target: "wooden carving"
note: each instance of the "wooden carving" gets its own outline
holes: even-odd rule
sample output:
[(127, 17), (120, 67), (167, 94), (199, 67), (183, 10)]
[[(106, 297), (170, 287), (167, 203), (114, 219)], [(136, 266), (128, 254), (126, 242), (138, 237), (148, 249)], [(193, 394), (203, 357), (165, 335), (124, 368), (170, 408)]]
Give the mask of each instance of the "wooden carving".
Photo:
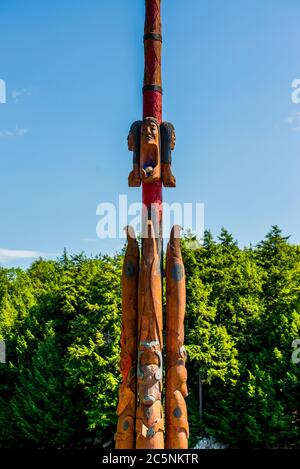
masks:
[(136, 449), (155, 449), (164, 448), (164, 426), (163, 411), (161, 399), (162, 387), (162, 374), (163, 370), (162, 355), (163, 340), (162, 337), (162, 289), (160, 269), (160, 261), (157, 251), (152, 222), (148, 221), (148, 237), (143, 240), (143, 249), (140, 272), (139, 287), (138, 342), (137, 376), (138, 400), (136, 419)]
[(142, 121), (136, 121), (131, 125), (129, 133), (127, 138), (128, 146), (129, 151), (133, 152), (133, 168), (128, 177), (128, 187), (138, 187), (141, 185), (140, 170), (140, 137), (141, 131)]
[(155, 182), (161, 179), (165, 187), (176, 187), (176, 180), (172, 172), (171, 167), (172, 161), (171, 154), (175, 147), (176, 139), (174, 125), (168, 122), (162, 122), (161, 126), (154, 117), (147, 117), (142, 121), (137, 121), (132, 124), (128, 137), (128, 149), (133, 152), (133, 169), (129, 175), (128, 180), (129, 187), (139, 187), (142, 181), (148, 184)]
[(171, 170), (171, 165), (172, 161), (171, 154), (175, 147), (176, 141), (176, 137), (175, 130), (173, 124), (167, 122), (163, 122), (160, 127), (161, 137), (161, 150), (162, 172), (162, 177), (163, 183), (165, 187), (176, 187), (176, 180)]
[(184, 399), (187, 395), (187, 373), (185, 365), (186, 358), (186, 354), (184, 346), (184, 321), (186, 300), (185, 281), (185, 272), (180, 249), (180, 227), (176, 225), (173, 227), (167, 249), (166, 260), (167, 311), (166, 316), (166, 407), (166, 449), (184, 449), (188, 448), (189, 427), (188, 424), (186, 403)]
[(145, 0), (146, 12), (144, 32), (144, 46), (145, 62), (144, 75), (143, 98), (143, 116), (154, 116), (160, 124), (162, 119), (162, 77), (161, 66), (162, 44), (161, 16), (160, 12), (161, 6), (161, 0)]
[(161, 166), (160, 143), (160, 127), (156, 119), (152, 117), (146, 117), (143, 121), (141, 128), (140, 163), (140, 173), (142, 181), (146, 183), (153, 183), (161, 178)]
[(145, 60), (143, 94), (143, 120), (134, 122), (131, 127), (128, 137), (128, 149), (133, 152), (133, 168), (128, 177), (128, 187), (142, 187), (143, 216), (142, 231), (142, 259), (139, 267), (139, 248), (131, 229), (127, 229), (128, 245), (125, 257), (122, 278), (123, 297), (122, 302), (121, 370), (123, 378), (119, 393), (118, 418), (117, 432), (115, 436), (116, 448), (123, 449), (187, 449), (189, 432), (185, 399), (187, 394), (184, 339), (185, 291), (185, 274), (180, 250), (178, 226), (173, 228), (167, 250), (166, 280), (167, 294), (166, 337), (166, 371), (165, 394), (166, 440), (164, 433), (164, 421), (162, 400), (163, 380), (163, 327), (162, 304), (162, 261), (163, 257), (162, 228), (163, 210), (162, 187), (176, 187), (176, 180), (171, 169), (172, 160), (171, 156), (175, 146), (176, 137), (173, 124), (162, 121), (162, 76), (161, 63), (162, 41), (161, 14), (161, 0), (145, 0), (146, 12), (144, 35), (144, 46)]
[(119, 391), (119, 401), (117, 411), (118, 419), (117, 432), (115, 435), (116, 449), (133, 449), (135, 446), (135, 436), (136, 394), (136, 376), (137, 354), (137, 331), (138, 309), (138, 288), (139, 266), (139, 247), (134, 234), (134, 230), (130, 227), (126, 228), (128, 243), (124, 260), (122, 276), (122, 322), (121, 345), (121, 361), (120, 365), (122, 377), (122, 381)]

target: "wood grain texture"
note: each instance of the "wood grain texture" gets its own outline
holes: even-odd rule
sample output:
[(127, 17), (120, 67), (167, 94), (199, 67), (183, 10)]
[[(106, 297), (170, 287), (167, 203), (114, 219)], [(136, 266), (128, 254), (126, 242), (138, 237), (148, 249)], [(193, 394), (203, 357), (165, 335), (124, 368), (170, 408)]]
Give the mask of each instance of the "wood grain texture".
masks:
[[(144, 80), (144, 85), (153, 85), (162, 87), (161, 61), (162, 41), (153, 38), (144, 40), (145, 65)], [(159, 233), (162, 233), (162, 179), (160, 178), (150, 183), (142, 182), (142, 203), (147, 208), (149, 213), (154, 212), (155, 220), (159, 220)], [(144, 31), (145, 35), (149, 34), (153, 34), (161, 36), (162, 32), (161, 21), (161, 0), (145, 0), (145, 24)], [(150, 116), (155, 118), (160, 126), (162, 119), (162, 92), (155, 89), (143, 89), (143, 118)], [(163, 245), (161, 235), (156, 239), (158, 256), (161, 264)]]
[(119, 401), (117, 411), (118, 419), (117, 432), (115, 435), (115, 447), (118, 449), (134, 449), (135, 443), (136, 388), (137, 344), (138, 297), (139, 259), (139, 247), (132, 228), (128, 227), (126, 228), (128, 243), (124, 259), (122, 275), (122, 322), (121, 345), (121, 359), (120, 366), (122, 377), (122, 382), (119, 389)]
[(186, 404), (184, 399), (187, 395), (187, 373), (185, 365), (186, 359), (186, 353), (184, 347), (184, 323), (186, 300), (185, 274), (180, 247), (180, 227), (176, 225), (173, 227), (167, 249), (166, 260), (166, 286), (167, 296), (166, 303), (167, 307), (166, 316), (166, 403), (165, 407), (166, 411), (166, 449), (184, 449), (188, 448), (188, 444), (189, 430)]
[(148, 223), (148, 237), (144, 239), (143, 251), (141, 263), (139, 285), (138, 339), (138, 361), (137, 365), (138, 389), (138, 404), (136, 418), (136, 449), (160, 449), (164, 448), (164, 428), (163, 409), (161, 400), (162, 386), (162, 378), (163, 366), (162, 359), (163, 339), (162, 332), (163, 328), (162, 313), (162, 288), (160, 268), (160, 261), (157, 250), (153, 227), (150, 220)]

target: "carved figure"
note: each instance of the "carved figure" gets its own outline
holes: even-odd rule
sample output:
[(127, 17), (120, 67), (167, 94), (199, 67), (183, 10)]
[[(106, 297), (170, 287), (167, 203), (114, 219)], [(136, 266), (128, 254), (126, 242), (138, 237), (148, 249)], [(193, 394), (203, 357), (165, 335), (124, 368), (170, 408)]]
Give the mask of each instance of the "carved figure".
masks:
[(126, 227), (126, 230), (128, 243), (124, 259), (122, 275), (122, 322), (121, 345), (121, 360), (120, 365), (122, 377), (122, 382), (119, 389), (119, 401), (117, 410), (118, 420), (117, 432), (115, 436), (116, 444), (116, 449), (131, 449), (135, 447), (134, 434), (136, 407), (136, 391), (137, 335), (138, 303), (139, 252), (139, 247), (135, 237), (134, 230), (130, 227)]
[(141, 131), (142, 121), (136, 121), (131, 125), (129, 133), (127, 138), (128, 144), (128, 150), (133, 152), (133, 169), (130, 173), (128, 177), (128, 183), (129, 187), (138, 187), (141, 185), (140, 170), (140, 135)]
[(139, 282), (138, 344), (137, 385), (138, 391), (138, 404), (136, 418), (136, 449), (147, 448), (147, 449), (156, 448), (164, 448), (164, 428), (163, 411), (161, 399), (162, 387), (162, 371), (163, 367), (162, 358), (162, 326), (162, 288), (160, 271), (159, 266), (160, 260), (157, 252), (156, 241), (151, 220), (148, 223), (148, 237), (144, 239)]
[(142, 185), (142, 232), (141, 263), (139, 267), (139, 248), (131, 229), (127, 228), (128, 245), (125, 256), (122, 277), (122, 305), (121, 366), (122, 380), (119, 395), (117, 432), (115, 436), (116, 448), (135, 449), (185, 449), (188, 445), (189, 430), (185, 400), (187, 394), (184, 339), (185, 289), (185, 277), (179, 242), (179, 227), (173, 228), (167, 250), (166, 280), (167, 302), (166, 327), (166, 368), (165, 397), (166, 439), (164, 433), (164, 415), (162, 401), (163, 379), (163, 326), (162, 303), (162, 275), (163, 269), (162, 228), (163, 210), (162, 187), (176, 187), (176, 181), (171, 169), (172, 157), (176, 139), (174, 127), (171, 123), (162, 121), (162, 83), (161, 62), (162, 40), (161, 17), (161, 0), (145, 0), (146, 13), (144, 33), (144, 47), (145, 61), (143, 91), (143, 120), (134, 122), (130, 129), (128, 137), (128, 149), (133, 152), (133, 168), (128, 177), (128, 187), (138, 187)]
[(172, 159), (171, 154), (175, 147), (176, 141), (176, 136), (174, 127), (172, 123), (167, 122), (163, 122), (160, 127), (161, 135), (161, 150), (162, 172), (162, 177), (163, 183), (165, 187), (176, 187), (176, 180), (171, 170)]
[(166, 316), (166, 388), (166, 448), (171, 449), (186, 449), (188, 445), (189, 430), (186, 404), (184, 399), (187, 395), (187, 373), (185, 365), (186, 358), (186, 354), (184, 346), (184, 321), (186, 300), (185, 281), (185, 274), (180, 247), (180, 227), (176, 225), (172, 229), (167, 249), (166, 262), (166, 273), (167, 299), (166, 303), (167, 307)]
[(147, 117), (142, 121), (137, 121), (132, 124), (128, 137), (128, 149), (133, 152), (133, 169), (129, 175), (128, 181), (129, 187), (139, 187), (142, 181), (146, 183), (153, 183), (161, 178), (165, 187), (176, 187), (176, 180), (171, 170), (172, 159), (171, 154), (175, 147), (176, 138), (175, 131), (173, 124), (166, 122), (159, 125), (157, 120), (152, 117)]

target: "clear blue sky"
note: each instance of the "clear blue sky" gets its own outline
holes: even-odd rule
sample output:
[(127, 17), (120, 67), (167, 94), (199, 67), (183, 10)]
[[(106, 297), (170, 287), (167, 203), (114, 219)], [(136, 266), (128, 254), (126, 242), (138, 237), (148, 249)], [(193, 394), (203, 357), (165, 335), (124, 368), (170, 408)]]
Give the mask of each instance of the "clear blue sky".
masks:
[[(83, 250), (87, 253), (113, 252), (123, 246), (123, 241), (102, 241), (96, 238), (96, 206), (102, 201), (117, 202), (119, 194), (129, 194), (129, 201), (140, 201), (140, 189), (127, 189), (127, 177), (131, 163), (131, 154), (127, 151), (126, 138), (130, 124), (141, 117), (142, 100), (144, 0), (1, 0), (0, 76), (7, 84), (7, 104), (0, 104), (0, 261), (6, 265), (28, 265), (30, 253), (14, 252), (23, 250), (59, 255), (65, 246), (72, 254)], [(176, 189), (165, 190), (165, 200), (184, 202), (203, 202), (205, 206), (205, 225), (216, 236), (223, 225), (237, 238), (241, 246), (259, 242), (273, 224), (278, 224), (293, 242), (300, 243), (300, 170), (299, 147), (300, 106), (291, 102), (291, 82), (300, 76), (299, 46), (300, 42), (300, 0), (163, 0), (163, 37), (164, 118), (174, 123), (177, 131), (177, 145), (173, 156), (178, 185)]]

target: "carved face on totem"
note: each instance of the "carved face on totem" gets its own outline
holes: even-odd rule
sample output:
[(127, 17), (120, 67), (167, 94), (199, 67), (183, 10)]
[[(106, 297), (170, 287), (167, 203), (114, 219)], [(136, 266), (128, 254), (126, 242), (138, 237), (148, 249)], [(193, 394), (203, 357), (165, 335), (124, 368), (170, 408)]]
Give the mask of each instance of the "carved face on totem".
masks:
[(141, 128), (142, 122), (140, 121), (136, 121), (131, 125), (127, 139), (128, 146), (128, 150), (133, 152), (135, 151), (139, 151), (140, 130)]
[(133, 169), (129, 175), (128, 182), (130, 187), (139, 187), (142, 181), (146, 183), (153, 183), (161, 178), (165, 187), (176, 187), (176, 180), (171, 170), (171, 154), (174, 149), (176, 141), (176, 137), (173, 124), (164, 121), (160, 126), (158, 122), (154, 117), (147, 117), (142, 121), (137, 121), (132, 124), (127, 139), (128, 145), (128, 149), (133, 152)]
[(174, 127), (173, 128), (172, 134), (171, 145), (171, 150), (173, 151), (175, 147), (176, 143), (176, 135)]
[(144, 147), (157, 146), (159, 145), (159, 130), (158, 125), (155, 119), (151, 118), (146, 118), (143, 122), (141, 129), (141, 142)]
[(130, 131), (127, 138), (128, 148), (129, 151), (133, 152), (135, 147), (135, 141), (133, 132)]
[(147, 343), (143, 343), (146, 347), (140, 356), (140, 359), (138, 365), (139, 369), (138, 373), (139, 393), (144, 405), (151, 406), (158, 399), (160, 399), (161, 387), (160, 381), (162, 376), (161, 363), (161, 355), (153, 350), (155, 347), (153, 343), (149, 344)]
[(152, 364), (154, 365), (146, 365), (142, 367), (143, 374), (144, 378), (141, 383), (140, 390), (140, 395), (142, 396), (143, 404), (147, 406), (151, 406), (156, 400), (160, 398), (160, 382), (156, 379), (155, 375), (159, 368), (158, 365)]
[(156, 118), (149, 117), (144, 119), (141, 128), (141, 154), (140, 161), (141, 179), (145, 182), (153, 182), (161, 177), (160, 170), (160, 128)]

